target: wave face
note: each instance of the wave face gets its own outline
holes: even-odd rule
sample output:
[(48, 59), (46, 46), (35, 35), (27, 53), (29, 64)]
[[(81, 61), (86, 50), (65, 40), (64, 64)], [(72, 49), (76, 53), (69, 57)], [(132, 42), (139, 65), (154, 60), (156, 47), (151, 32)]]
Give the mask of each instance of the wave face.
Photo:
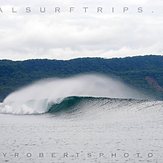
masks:
[(54, 78), (56, 79), (50, 79), (37, 82), (31, 85), (21, 89), (9, 95), (0, 105), (0, 113), (21, 114), (35, 114), (52, 113), (56, 113), (67, 110), (72, 111), (84, 103), (84, 105), (89, 104), (90, 106), (90, 101), (93, 102), (95, 101), (99, 103), (104, 100), (111, 98), (130, 99), (130, 98), (137, 99), (142, 99), (147, 98), (143, 94), (131, 88), (125, 84), (120, 81), (105, 76), (99, 75), (80, 75), (82, 76), (71, 77), (73, 78), (60, 79)]
[(82, 97), (72, 96), (74, 97), (69, 97), (65, 98), (62, 102), (58, 104), (54, 104), (49, 108), (48, 113), (57, 115), (57, 114), (72, 115), (79, 115), (81, 116), (83, 114), (88, 116), (97, 114), (102, 113), (100, 114), (117, 111), (119, 112), (124, 110), (136, 112), (138, 111), (152, 108), (152, 110), (158, 108), (162, 110), (163, 105), (163, 101), (139, 100), (141, 99), (123, 99), (113, 98), (93, 97)]
[(73, 97), (68, 97), (64, 99), (61, 103), (58, 104), (54, 104), (49, 108), (48, 113), (55, 114), (62, 114), (60, 113), (67, 114), (77, 114), (78, 112), (81, 114), (83, 114), (85, 112), (89, 112), (93, 110), (98, 110), (103, 107), (107, 108), (107, 110), (109, 110), (115, 108), (116, 108), (121, 105), (125, 103), (128, 105), (132, 103), (132, 104), (136, 104), (141, 103), (146, 101), (147, 100), (142, 100), (124, 99), (115, 99), (111, 98), (93, 97), (87, 97), (71, 96)]

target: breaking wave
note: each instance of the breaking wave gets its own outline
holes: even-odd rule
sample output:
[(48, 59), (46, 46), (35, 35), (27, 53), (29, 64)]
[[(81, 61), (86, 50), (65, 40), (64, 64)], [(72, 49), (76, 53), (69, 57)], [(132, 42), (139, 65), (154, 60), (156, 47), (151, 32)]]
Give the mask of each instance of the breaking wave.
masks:
[(96, 108), (98, 108), (102, 105), (107, 104), (107, 107), (113, 106), (113, 103), (120, 106), (124, 105), (124, 102), (131, 103), (135, 103), (135, 100), (138, 104), (143, 101), (147, 98), (141, 93), (123, 83), (119, 80), (100, 75), (82, 75), (78, 76), (64, 79), (57, 79), (59, 78), (45, 80), (37, 82), (33, 84), (10, 94), (0, 105), (0, 113), (21, 114), (32, 114), (55, 113), (55, 114), (63, 112), (67, 113), (68, 112), (72, 112), (82, 109), (87, 108), (93, 108), (96, 104)]

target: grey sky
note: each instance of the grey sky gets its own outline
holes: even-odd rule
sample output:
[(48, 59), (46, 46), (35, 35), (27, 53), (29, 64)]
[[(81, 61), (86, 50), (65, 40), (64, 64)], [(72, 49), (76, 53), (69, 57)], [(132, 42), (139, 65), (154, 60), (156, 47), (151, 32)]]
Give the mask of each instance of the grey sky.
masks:
[[(12, 1), (6, 0), (4, 1), (0, 2), (0, 6), (3, 10), (3, 13), (0, 13), (0, 59), (7, 59), (20, 60), (36, 58), (67, 59), (81, 57), (95, 57), (95, 56), (108, 58), (150, 54), (162, 54), (163, 50), (162, 41), (163, 43), (163, 2), (160, 0), (151, 1), (153, 0), (121, 0), (120, 2), (117, 0), (112, 0), (108, 2), (107, 0), (81, 0), (76, 1), (74, 0), (63, 0), (65, 1), (57, 0), (53, 1), (37, 0), (33, 1), (17, 0)], [(60, 7), (64, 11), (59, 14), (54, 14), (52, 10), (56, 7)], [(47, 12), (44, 14), (38, 13), (39, 7), (46, 7)], [(31, 7), (32, 11), (29, 15), (25, 13), (25, 7)], [(103, 13), (96, 13), (96, 7), (103, 7)], [(123, 7), (130, 7), (126, 14), (121, 13)], [(89, 7), (88, 13), (84, 13), (82, 9), (85, 5)], [(143, 7), (143, 14), (137, 13), (137, 7)], [(73, 6), (75, 7), (74, 12), (70, 14), (68, 9)], [(10, 13), (13, 6), (18, 13), (14, 14)], [(111, 12), (111, 7), (115, 7), (116, 13), (112, 14)]]

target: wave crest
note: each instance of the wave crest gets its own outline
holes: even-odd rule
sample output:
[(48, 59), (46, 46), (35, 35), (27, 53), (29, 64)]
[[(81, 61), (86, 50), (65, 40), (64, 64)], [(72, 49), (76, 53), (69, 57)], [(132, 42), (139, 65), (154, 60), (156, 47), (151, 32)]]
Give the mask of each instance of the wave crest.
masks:
[(23, 114), (41, 114), (49, 112), (54, 112), (64, 110), (67, 108), (71, 108), (80, 103), (84, 99), (81, 97), (99, 97), (104, 98), (102, 97), (113, 98), (139, 98), (137, 99), (143, 98), (147, 98), (143, 94), (121, 82), (121, 81), (108, 77), (100, 75), (82, 75), (63, 79), (52, 79), (40, 81), (33, 84), (29, 86), (12, 93), (5, 99), (3, 103), (0, 104), (0, 113)]

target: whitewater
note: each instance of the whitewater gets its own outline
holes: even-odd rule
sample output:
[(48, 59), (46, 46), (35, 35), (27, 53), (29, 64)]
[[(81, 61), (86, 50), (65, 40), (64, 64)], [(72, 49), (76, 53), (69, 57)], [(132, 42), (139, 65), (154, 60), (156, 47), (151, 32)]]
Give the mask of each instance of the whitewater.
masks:
[(89, 75), (83, 75), (60, 79), (58, 78), (48, 79), (33, 83), (33, 84), (20, 89), (10, 94), (0, 105), (0, 162), (23, 163), (43, 163), (47, 162), (54, 163), (114, 163), (138, 163), (140, 162), (163, 163), (163, 101), (157, 101), (117, 79), (100, 75)]

